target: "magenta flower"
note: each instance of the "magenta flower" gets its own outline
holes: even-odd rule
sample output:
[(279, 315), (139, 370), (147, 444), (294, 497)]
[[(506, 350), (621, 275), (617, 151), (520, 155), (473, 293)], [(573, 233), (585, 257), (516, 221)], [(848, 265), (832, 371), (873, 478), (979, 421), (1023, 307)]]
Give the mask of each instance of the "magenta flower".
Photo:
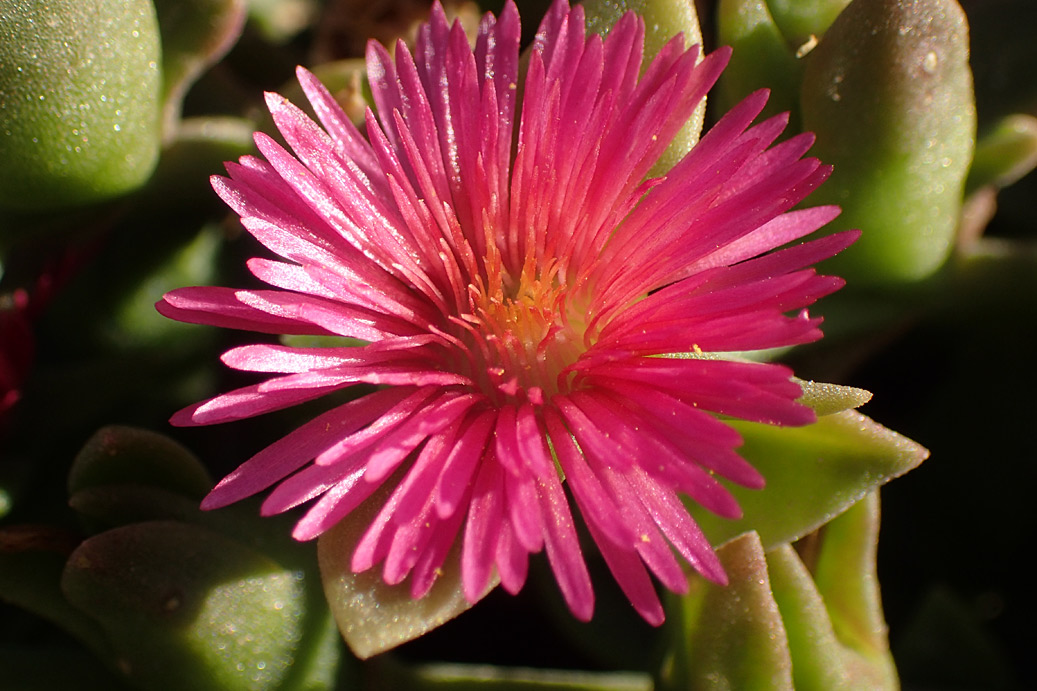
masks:
[(780, 116), (750, 127), (767, 99), (757, 92), (723, 118), (665, 178), (647, 178), (649, 170), (724, 68), (727, 50), (700, 57), (676, 38), (642, 72), (643, 21), (629, 13), (603, 38), (585, 35), (583, 10), (558, 0), (540, 26), (519, 96), (519, 18), (513, 3), (481, 22), (474, 52), (459, 24), (450, 27), (437, 4), (413, 52), (398, 44), (394, 57), (374, 43), (368, 49), (368, 72), (378, 114), (368, 111), (365, 138), (313, 76), (300, 68), (298, 76), (323, 128), (278, 95), (267, 96), (273, 118), (295, 156), (261, 133), (255, 140), (266, 161), (245, 156), (212, 184), (259, 242), (287, 261), (253, 258), (248, 268), (274, 289), (185, 288), (166, 295), (157, 308), (174, 319), (273, 334), (335, 335), (363, 340), (358, 347), (301, 348), (262, 344), (231, 349), (222, 359), (231, 368), (272, 374), (269, 379), (180, 411), (174, 425), (212, 424), (259, 415), (363, 384), (381, 387), (322, 414), (253, 457), (217, 485), (202, 506), (216, 509), (277, 484), (262, 506), (265, 515), (313, 502), (293, 532), (301, 540), (318, 537), (388, 482), (392, 492), (351, 556), (356, 573), (380, 565), (387, 584), (409, 580), (414, 599), (428, 593), (451, 546), (460, 539), (462, 582), (470, 603), (482, 596), (494, 572), (512, 594), (525, 584), (529, 554), (544, 550), (570, 609), (580, 620), (591, 618), (594, 599), (564, 482), (604, 560), (639, 613), (655, 625), (664, 618), (649, 572), (672, 591), (689, 585), (677, 554), (706, 577), (722, 584), (726, 578), (710, 544), (685, 509), (680, 494), (723, 516), (739, 517), (740, 509), (719, 478), (757, 489), (765, 480), (735, 452), (742, 439), (715, 414), (781, 425), (803, 425), (815, 419), (786, 367), (697, 357), (701, 353), (751, 350), (805, 343), (820, 338), (819, 321), (802, 309), (843, 284), (808, 267), (850, 245), (856, 234), (837, 234), (772, 252), (815, 231), (839, 213), (833, 206), (789, 211), (823, 181), (830, 170), (804, 155), (813, 138), (801, 134), (772, 147), (787, 121)]

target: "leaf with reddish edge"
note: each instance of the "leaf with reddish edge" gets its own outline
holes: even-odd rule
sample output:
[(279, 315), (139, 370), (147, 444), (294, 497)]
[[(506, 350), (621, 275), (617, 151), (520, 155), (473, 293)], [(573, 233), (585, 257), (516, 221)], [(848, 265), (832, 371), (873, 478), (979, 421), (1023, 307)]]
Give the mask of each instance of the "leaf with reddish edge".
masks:
[(701, 691), (720, 689), (750, 689), (764, 691), (793, 691), (791, 658), (781, 614), (772, 594), (763, 547), (757, 534), (749, 532), (733, 540), (717, 551), (731, 581), (724, 588), (696, 578), (689, 594), (679, 599), (679, 608), (674, 608), (681, 619), (674, 622), (677, 639), (662, 674), (662, 688)]
[(879, 521), (879, 496), (873, 492), (831, 522), (818, 534), (819, 546), (814, 554), (804, 549), (807, 565), (791, 546), (786, 545), (768, 553), (767, 558), (773, 593), (783, 617), (791, 651), (796, 690), (849, 691), (862, 688), (893, 691), (898, 688), (897, 675), (889, 649), (875, 571)]

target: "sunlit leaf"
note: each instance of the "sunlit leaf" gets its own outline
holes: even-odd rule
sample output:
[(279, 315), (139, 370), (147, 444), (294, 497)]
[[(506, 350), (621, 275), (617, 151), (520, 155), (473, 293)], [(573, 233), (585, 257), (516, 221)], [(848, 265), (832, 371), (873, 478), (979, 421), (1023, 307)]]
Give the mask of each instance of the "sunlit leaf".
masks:
[(719, 518), (694, 505), (688, 507), (715, 545), (744, 532), (756, 530), (767, 549), (796, 540), (834, 518), (875, 488), (915, 467), (927, 457), (928, 451), (923, 447), (853, 410), (822, 416), (816, 423), (804, 427), (792, 428), (736, 421), (730, 422), (742, 435), (746, 442), (740, 451), (763, 475), (767, 484), (762, 490), (731, 489), (744, 511), (743, 519), (733, 520)]
[(897, 0), (855, 0), (839, 15), (819, 44), (805, 59), (801, 104), (804, 127), (818, 136), (812, 153), (835, 168), (831, 177), (811, 198), (811, 203), (836, 203), (844, 212), (827, 229), (861, 228), (863, 235), (854, 245), (830, 261), (830, 270), (847, 279), (851, 286), (894, 286), (925, 279), (938, 269), (949, 255), (961, 208), (963, 184), (972, 156), (976, 123), (972, 81), (968, 58), (968, 29), (964, 13), (954, 0), (919, 0), (908, 4)]
[(689, 594), (680, 598), (678, 610), (681, 622), (672, 624), (680, 627), (684, 638), (677, 646), (666, 673), (666, 688), (712, 691), (742, 689), (765, 691), (792, 691), (792, 664), (785, 630), (778, 607), (772, 595), (763, 547), (756, 533), (746, 533), (723, 546), (718, 553), (730, 581), (727, 586), (720, 586), (701, 579), (694, 580)]
[(148, 180), (159, 154), (160, 43), (154, 8), (150, 0), (126, 0), (116, 3), (99, 0), (52, 0), (48, 2), (0, 1), (0, 140), (0, 207), (27, 212), (94, 203), (132, 191)]
[[(786, 628), (792, 657), (795, 687), (798, 691), (851, 691), (855, 689), (894, 690), (898, 688), (897, 676), (888, 647), (875, 570), (875, 557), (878, 533), (878, 497), (873, 493), (825, 526), (818, 536), (819, 550), (813, 557), (818, 582), (793, 548), (786, 545), (766, 554), (772, 589)], [(826, 571), (836, 564), (838, 573)]]

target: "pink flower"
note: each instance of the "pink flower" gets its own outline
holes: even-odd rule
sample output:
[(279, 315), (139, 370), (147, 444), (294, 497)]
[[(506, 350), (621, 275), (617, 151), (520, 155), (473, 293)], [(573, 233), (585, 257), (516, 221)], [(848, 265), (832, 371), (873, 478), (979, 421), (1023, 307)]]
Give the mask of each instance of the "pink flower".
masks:
[(266, 161), (246, 156), (212, 184), (258, 241), (286, 261), (252, 258), (248, 268), (273, 289), (184, 288), (166, 295), (157, 308), (174, 319), (266, 333), (338, 335), (366, 341), (357, 347), (300, 348), (261, 344), (231, 349), (222, 360), (233, 369), (270, 373), (269, 379), (179, 411), (173, 424), (197, 426), (251, 417), (362, 384), (382, 387), (326, 412), (251, 458), (216, 486), (202, 506), (216, 509), (277, 484), (262, 506), (265, 515), (313, 502), (294, 530), (296, 539), (311, 539), (332, 527), (387, 482), (393, 491), (351, 556), (357, 573), (380, 564), (387, 584), (409, 579), (413, 598), (427, 594), (452, 544), (461, 539), (462, 581), (469, 602), (480, 598), (496, 569), (503, 587), (514, 594), (524, 585), (529, 555), (544, 549), (564, 597), (577, 618), (591, 618), (594, 598), (563, 479), (597, 547), (635, 608), (653, 625), (664, 619), (649, 571), (671, 591), (688, 586), (678, 555), (713, 582), (727, 580), (711, 546), (683, 506), (680, 494), (723, 516), (739, 517), (740, 509), (720, 479), (759, 489), (765, 480), (735, 452), (741, 437), (714, 414), (781, 425), (803, 425), (815, 420), (786, 367), (696, 357), (703, 352), (741, 351), (799, 344), (820, 338), (819, 321), (802, 309), (843, 284), (808, 267), (850, 245), (854, 232), (770, 251), (816, 231), (839, 212), (832, 206), (789, 211), (823, 181), (830, 170), (804, 155), (813, 137), (801, 134), (772, 147), (787, 121), (780, 116), (750, 127), (767, 97), (757, 92), (724, 117), (665, 178), (645, 178), (655, 161), (719, 75), (729, 54), (721, 49), (697, 62), (698, 50), (673, 39), (641, 75), (643, 20), (629, 13), (603, 38), (585, 35), (583, 11), (558, 0), (540, 26), (519, 97), (519, 18), (514, 4), (482, 21), (473, 52), (460, 25), (449, 26), (437, 4), (413, 54), (401, 43), (393, 58), (379, 44), (368, 47), (368, 72), (378, 114), (367, 113), (366, 137), (351, 124), (321, 84), (304, 69), (297, 74), (323, 128), (280, 96), (268, 95), (268, 106), (294, 157), (262, 133), (255, 140)]

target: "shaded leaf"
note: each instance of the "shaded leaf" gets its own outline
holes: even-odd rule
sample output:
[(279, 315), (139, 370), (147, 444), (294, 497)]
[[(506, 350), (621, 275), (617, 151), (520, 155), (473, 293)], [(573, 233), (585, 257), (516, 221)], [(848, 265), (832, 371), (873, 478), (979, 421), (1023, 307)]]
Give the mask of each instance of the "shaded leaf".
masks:
[(882, 611), (880, 593), (877, 586), (876, 559), (880, 521), (878, 493), (871, 493), (863, 500), (829, 523), (824, 529), (821, 546), (813, 572), (818, 591), (826, 604), (836, 636), (850, 649), (860, 654), (875, 671), (875, 678), (871, 683), (882, 683), (885, 688), (896, 687), (894, 666), (888, 649), (887, 630)]
[(236, 42), (244, 25), (246, 14), (246, 0), (154, 0), (161, 35), (164, 82), (163, 87), (163, 133), (167, 141), (176, 135), (183, 97), (189, 88), (202, 73), (217, 62)]
[(406, 689), (410, 691), (441, 690), (460, 691), (650, 691), (654, 688), (651, 677), (647, 674), (631, 672), (601, 672), (516, 668), (482, 665), (444, 664), (426, 664), (407, 667), (382, 662), (375, 666), (378, 682), (382, 688)]
[(796, 49), (808, 42), (811, 38), (820, 39), (842, 10), (849, 4), (851, 0), (766, 0), (771, 15), (791, 48)]
[(1021, 114), (1005, 117), (998, 123), (977, 142), (975, 154), (967, 179), (966, 188), (970, 192), (987, 185), (992, 185), (998, 188), (1008, 186), (1034, 169), (1037, 164), (1037, 117)]
[(720, 0), (717, 6), (716, 20), (719, 44), (732, 46), (733, 51), (729, 65), (721, 76), (715, 91), (721, 112), (726, 112), (751, 93), (765, 87), (770, 90), (770, 97), (761, 118), (784, 112), (791, 112), (791, 129), (797, 129), (799, 89), (802, 72), (802, 66), (775, 23), (765, 0)]
[[(357, 509), (318, 539), (318, 555), (325, 596), (342, 635), (355, 656), (365, 659), (416, 638), (454, 618), (472, 606), (464, 597), (461, 584), (459, 541), (455, 543), (442, 568), (442, 572), (428, 594), (419, 600), (411, 599), (409, 580), (395, 586), (386, 585), (381, 579), (381, 571), (377, 566), (360, 574), (353, 573), (350, 563), (355, 547), (388, 495), (384, 489), (377, 492)], [(487, 592), (496, 586), (499, 581), (495, 575), (488, 586)]]
[(106, 636), (97, 624), (67, 601), (60, 589), (59, 583), (68, 554), (75, 545), (75, 537), (51, 528), (28, 526), (3, 528), (0, 532), (0, 599), (43, 618), (70, 634), (96, 653), (104, 656), (111, 652)]
[(159, 520), (118, 528), (88, 539), (71, 555), (62, 578), (62, 588), (71, 602), (94, 618), (111, 638), (119, 666), (133, 682), (151, 689), (275, 689), (288, 675), (304, 632), (306, 609), (303, 574), (286, 568), (237, 542), (201, 527)]
[[(685, 48), (702, 43), (702, 35), (694, 0), (589, 0), (583, 3), (589, 32), (604, 34), (628, 11), (636, 12), (645, 19), (645, 66), (668, 41), (679, 33), (683, 34)], [(660, 175), (666, 172), (684, 156), (697, 143), (702, 131), (705, 115), (705, 98), (681, 129), (652, 169), (649, 175)]]
[(90, 438), (78, 454), (69, 473), (68, 487), (71, 496), (88, 489), (110, 485), (136, 484), (165, 489), (198, 501), (212, 488), (212, 481), (206, 470), (192, 453), (170, 438), (152, 431), (129, 427), (112, 425), (101, 429)]

